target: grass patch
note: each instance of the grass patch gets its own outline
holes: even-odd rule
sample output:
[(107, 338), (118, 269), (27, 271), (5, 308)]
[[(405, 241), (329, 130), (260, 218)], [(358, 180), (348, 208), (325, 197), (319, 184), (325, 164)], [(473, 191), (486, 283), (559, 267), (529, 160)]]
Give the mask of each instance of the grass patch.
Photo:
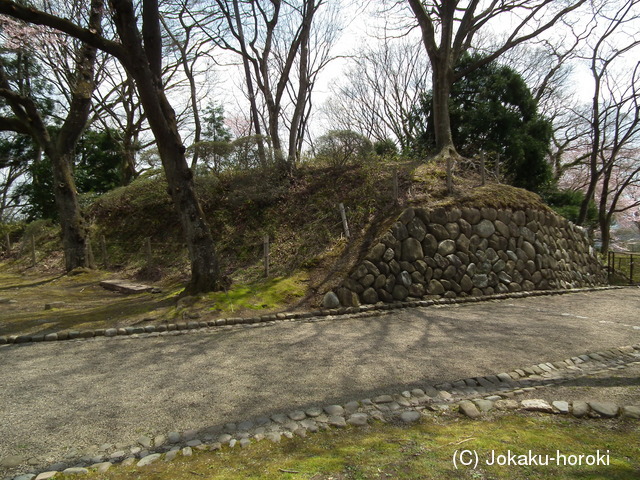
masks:
[(306, 292), (306, 283), (309, 277), (303, 272), (299, 272), (288, 277), (281, 277), (266, 279), (249, 283), (233, 284), (227, 292), (217, 292), (209, 294), (205, 297), (206, 301), (211, 304), (208, 310), (227, 313), (245, 309), (260, 310), (280, 308), (304, 296)]
[[(71, 275), (15, 272), (0, 262), (0, 302), (3, 310), (0, 325), (0, 335), (37, 335), (72, 330), (88, 330), (114, 328), (140, 324), (155, 325), (170, 321), (188, 320), (195, 313), (208, 318), (219, 316), (241, 316), (252, 315), (256, 311), (270, 312), (285, 310), (298, 302), (307, 294), (309, 278), (307, 271), (299, 271), (289, 276), (257, 280), (248, 280), (257, 272), (247, 273), (247, 278), (239, 278), (227, 292), (216, 292), (180, 301), (181, 283), (173, 281), (157, 284), (163, 292), (158, 294), (146, 293), (127, 295), (106, 290), (99, 286), (99, 281), (114, 277), (111, 273), (100, 271), (86, 271), (77, 275)], [(45, 304), (55, 304), (54, 308), (45, 309)]]
[[(68, 330), (84, 330), (119, 327), (137, 324), (143, 322), (150, 324), (162, 322), (175, 308), (177, 295), (182, 287), (178, 284), (162, 284), (163, 293), (159, 294), (146, 293), (133, 295), (125, 295), (108, 291), (99, 286), (99, 281), (112, 277), (110, 273), (98, 271), (87, 271), (78, 275), (72, 275), (32, 273), (18, 273), (0, 263), (0, 297), (6, 302), (2, 304), (2, 322), (0, 322), (0, 335), (45, 334)], [(45, 309), (45, 304), (54, 304), (60, 301), (55, 308)]]
[[(226, 447), (217, 452), (198, 452), (191, 458), (180, 457), (171, 463), (160, 461), (148, 467), (115, 467), (104, 474), (93, 473), (84, 478), (106, 480), (169, 479), (181, 480), (201, 478), (210, 479), (301, 479), (324, 480), (405, 479), (623, 479), (639, 478), (640, 472), (640, 427), (637, 422), (611, 421), (583, 421), (552, 416), (518, 415), (503, 415), (488, 421), (474, 421), (458, 417), (436, 417), (412, 427), (402, 427), (378, 424), (362, 429), (333, 430), (274, 444), (264, 441), (243, 449)], [(506, 454), (510, 450), (515, 454), (526, 454), (530, 450), (536, 454), (592, 455), (609, 451), (609, 465), (587, 466), (561, 466), (487, 465), (493, 451), (497, 455)], [(465, 467), (455, 468), (452, 460), (455, 452), (462, 449), (477, 452), (480, 461), (476, 469)]]

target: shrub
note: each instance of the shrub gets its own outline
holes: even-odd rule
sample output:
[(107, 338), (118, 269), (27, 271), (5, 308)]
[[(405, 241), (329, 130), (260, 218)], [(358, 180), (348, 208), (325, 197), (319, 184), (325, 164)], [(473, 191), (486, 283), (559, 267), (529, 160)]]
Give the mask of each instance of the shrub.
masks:
[[(584, 199), (584, 193), (578, 190), (564, 189), (547, 191), (543, 196), (546, 203), (556, 212), (574, 223), (576, 222), (579, 214), (581, 205)], [(585, 222), (585, 226), (595, 226), (597, 223), (597, 209), (593, 201), (590, 201), (587, 213), (587, 217)]]
[(371, 141), (359, 133), (349, 130), (331, 130), (319, 138), (317, 144), (317, 158), (325, 162), (334, 167), (342, 167), (354, 162), (363, 160), (373, 152), (373, 146)]
[(377, 141), (373, 144), (373, 148), (376, 154), (382, 157), (392, 157), (398, 153), (398, 149), (396, 143), (390, 138), (385, 138)]

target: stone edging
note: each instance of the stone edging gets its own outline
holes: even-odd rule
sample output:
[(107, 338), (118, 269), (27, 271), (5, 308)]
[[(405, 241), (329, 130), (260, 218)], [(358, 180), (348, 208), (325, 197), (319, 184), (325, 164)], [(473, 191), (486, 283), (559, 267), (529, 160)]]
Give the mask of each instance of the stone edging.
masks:
[(365, 305), (357, 307), (346, 307), (295, 313), (281, 313), (243, 318), (222, 318), (206, 321), (194, 321), (160, 324), (162, 325), (134, 326), (115, 328), (77, 331), (73, 330), (46, 334), (0, 336), (0, 345), (19, 344), (85, 339), (100, 337), (107, 337), (151, 335), (166, 334), (170, 332), (180, 332), (200, 330), (232, 325), (248, 325), (271, 324), (278, 321), (293, 320), (301, 320), (319, 317), (354, 315), (363, 316), (375, 315), (381, 312), (389, 310), (439, 305), (473, 303), (486, 301), (510, 299), (598, 291), (625, 288), (612, 286), (556, 290), (538, 290), (522, 292), (506, 293), (475, 297), (447, 298), (398, 302), (385, 304)]
[(65, 461), (49, 466), (46, 472), (22, 474), (6, 480), (46, 480), (60, 473), (67, 475), (88, 473), (90, 468), (103, 473), (116, 463), (143, 467), (159, 460), (171, 461), (179, 455), (192, 456), (193, 450), (214, 451), (226, 447), (245, 447), (254, 442), (268, 440), (277, 443), (284, 438), (302, 437), (321, 430), (367, 425), (372, 420), (410, 424), (433, 412), (458, 412), (471, 418), (477, 418), (492, 410), (532, 411), (553, 414), (570, 414), (577, 418), (607, 418), (620, 417), (640, 419), (640, 405), (619, 406), (610, 402), (579, 401), (569, 402), (557, 400), (550, 403), (540, 399), (516, 401), (513, 397), (549, 386), (563, 383), (577, 377), (625, 368), (631, 365), (640, 365), (640, 343), (577, 356), (560, 361), (543, 363), (496, 374), (425, 386), (394, 394), (386, 394), (341, 405), (331, 405), (278, 414), (237, 423), (230, 423), (201, 430), (193, 430), (141, 437), (136, 445), (98, 445), (84, 453), (76, 452)]

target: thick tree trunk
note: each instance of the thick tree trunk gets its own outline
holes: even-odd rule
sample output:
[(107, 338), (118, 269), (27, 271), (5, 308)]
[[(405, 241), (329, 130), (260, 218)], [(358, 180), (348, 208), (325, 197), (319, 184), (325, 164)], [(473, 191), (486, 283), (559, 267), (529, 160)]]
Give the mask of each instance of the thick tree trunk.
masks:
[(186, 163), (185, 152), (177, 127), (175, 114), (162, 90), (147, 76), (134, 73), (141, 99), (157, 144), (169, 188), (169, 192), (176, 210), (188, 248), (191, 266), (191, 279), (185, 290), (186, 293), (197, 293), (215, 290), (220, 287), (219, 270), (213, 238), (196, 195), (192, 172)]
[(456, 155), (456, 151), (453, 143), (450, 119), (449, 102), (453, 74), (452, 70), (445, 61), (440, 61), (438, 67), (434, 63), (432, 76), (433, 84), (433, 117), (436, 146), (437, 152), (449, 156)]
[(121, 174), (121, 184), (124, 186), (129, 185), (135, 177), (137, 173), (135, 167), (135, 149), (130, 138), (123, 139), (121, 155), (122, 155)]
[(186, 293), (197, 293), (215, 290), (220, 287), (219, 270), (213, 239), (196, 195), (192, 172), (187, 165), (184, 153), (184, 149), (180, 143), (180, 138), (172, 135), (169, 129), (165, 138), (157, 143), (169, 187), (169, 191), (179, 218), (188, 248), (191, 266), (191, 279), (185, 290)]
[(269, 136), (271, 140), (276, 167), (280, 172), (286, 176), (291, 172), (287, 159), (285, 155), (279, 135), (279, 123), (280, 107), (274, 103), (267, 101), (267, 107), (269, 118), (268, 117)]
[(48, 155), (53, 165), (54, 194), (61, 227), (66, 271), (70, 271), (78, 267), (92, 267), (88, 252), (87, 228), (80, 209), (71, 169), (72, 156), (66, 155), (61, 156), (50, 152)]

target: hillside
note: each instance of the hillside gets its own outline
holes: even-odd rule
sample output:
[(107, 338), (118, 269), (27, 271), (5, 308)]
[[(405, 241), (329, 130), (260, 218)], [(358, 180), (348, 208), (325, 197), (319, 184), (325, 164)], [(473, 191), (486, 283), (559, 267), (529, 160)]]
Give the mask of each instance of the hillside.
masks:
[[(223, 272), (229, 282), (229, 290), (183, 301), (176, 309), (177, 294), (188, 277), (188, 258), (161, 174), (150, 174), (138, 179), (128, 186), (114, 190), (92, 201), (87, 207), (92, 233), (92, 247), (98, 269), (95, 279), (119, 277), (131, 278), (161, 287), (164, 293), (157, 301), (155, 318), (185, 314), (185, 304), (190, 315), (255, 315), (256, 310), (265, 313), (315, 308), (321, 303), (323, 294), (336, 287), (354, 265), (364, 257), (374, 239), (392, 224), (399, 213), (408, 206), (430, 207), (452, 205), (500, 208), (504, 207), (543, 210), (548, 209), (534, 193), (498, 184), (479, 187), (480, 180), (472, 174), (457, 175), (454, 196), (446, 196), (444, 167), (434, 163), (386, 161), (354, 165), (342, 169), (305, 165), (299, 169), (294, 179), (281, 179), (256, 171), (197, 177), (197, 187), (205, 213), (215, 235)], [(38, 267), (31, 268), (27, 240), (5, 264), (5, 268), (31, 275), (61, 273), (61, 259), (55, 229), (43, 228), (41, 223), (27, 228), (27, 237), (37, 229)], [(270, 275), (265, 279), (263, 240), (267, 234), (270, 242)], [(344, 203), (351, 237), (346, 240), (338, 206)], [(145, 314), (137, 311), (128, 313), (130, 322)], [(394, 202), (394, 176), (397, 171), (397, 197)]]

